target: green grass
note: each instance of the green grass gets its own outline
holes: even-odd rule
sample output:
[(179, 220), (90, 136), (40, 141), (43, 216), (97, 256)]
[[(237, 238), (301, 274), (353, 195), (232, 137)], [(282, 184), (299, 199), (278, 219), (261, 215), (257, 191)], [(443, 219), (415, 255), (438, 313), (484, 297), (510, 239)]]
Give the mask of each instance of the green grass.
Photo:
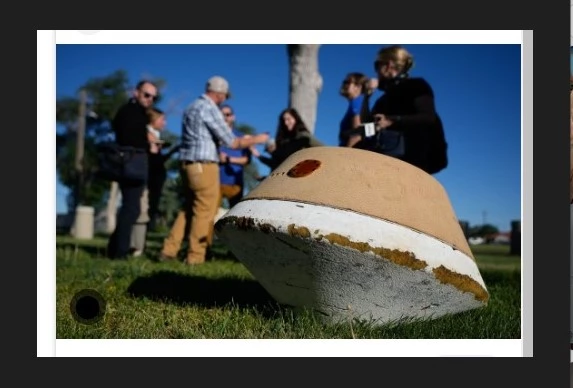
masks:
[[(520, 256), (510, 256), (507, 246), (475, 246), (474, 253), (491, 297), (487, 307), (425, 322), (415, 322), (379, 327), (366, 322), (355, 322), (336, 325), (323, 325), (312, 314), (303, 312), (296, 314), (290, 309), (276, 304), (242, 264), (227, 256), (224, 247), (218, 247), (214, 260), (198, 267), (186, 267), (179, 263), (157, 263), (145, 258), (133, 259), (127, 262), (117, 262), (102, 258), (106, 240), (100, 237), (88, 242), (79, 242), (67, 237), (57, 237), (56, 265), (57, 269), (57, 338), (88, 339), (113, 338), (121, 339), (136, 338), (176, 338), (183, 339), (216, 338), (270, 339), (385, 338), (399, 339), (406, 338), (467, 338), (520, 339), (520, 307), (521, 294), (520, 281)], [(87, 287), (99, 291), (106, 301), (106, 313), (102, 320), (94, 324), (87, 325), (76, 322), (70, 312), (70, 303), (76, 292)], [(162, 236), (155, 236), (150, 245), (150, 252), (157, 252)]]

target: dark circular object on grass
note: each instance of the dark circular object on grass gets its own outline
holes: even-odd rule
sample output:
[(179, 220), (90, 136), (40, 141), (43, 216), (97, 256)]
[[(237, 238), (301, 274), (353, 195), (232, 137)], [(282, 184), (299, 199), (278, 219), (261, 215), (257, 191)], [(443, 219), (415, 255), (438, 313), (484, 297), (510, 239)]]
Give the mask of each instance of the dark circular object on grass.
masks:
[(84, 324), (94, 324), (100, 321), (104, 317), (106, 308), (106, 302), (100, 293), (92, 289), (83, 289), (76, 293), (72, 299), (70, 305), (70, 310), (73, 317), (77, 322)]

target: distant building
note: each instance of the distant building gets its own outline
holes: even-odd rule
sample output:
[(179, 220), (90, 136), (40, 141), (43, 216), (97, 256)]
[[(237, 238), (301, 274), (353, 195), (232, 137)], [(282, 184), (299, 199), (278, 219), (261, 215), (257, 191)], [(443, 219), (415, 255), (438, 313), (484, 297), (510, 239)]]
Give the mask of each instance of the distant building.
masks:
[(468, 243), (471, 245), (478, 245), (483, 244), (485, 243), (485, 239), (481, 237), (471, 237), (468, 239)]
[(498, 244), (510, 244), (511, 240), (511, 233), (509, 232), (500, 232), (491, 234), (485, 236), (485, 240), (489, 243)]
[(494, 243), (501, 244), (510, 244), (511, 240), (511, 233), (509, 232), (500, 232), (495, 235), (492, 242)]

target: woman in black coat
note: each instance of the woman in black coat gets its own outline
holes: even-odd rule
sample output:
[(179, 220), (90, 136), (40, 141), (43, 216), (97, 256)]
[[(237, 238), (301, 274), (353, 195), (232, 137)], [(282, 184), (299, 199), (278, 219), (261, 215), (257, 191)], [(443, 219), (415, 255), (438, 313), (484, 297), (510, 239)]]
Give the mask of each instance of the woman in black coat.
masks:
[[(365, 139), (358, 144), (356, 148), (364, 148), (380, 152), (381, 147), (387, 149), (381, 153), (392, 153), (391, 148), (402, 149), (393, 156), (416, 166), (430, 174), (438, 173), (448, 165), (447, 149), (442, 122), (436, 110), (433, 90), (427, 81), (422, 78), (410, 78), (408, 73), (414, 63), (412, 55), (404, 48), (400, 46), (390, 46), (379, 51), (374, 66), (378, 76), (378, 88), (385, 93), (374, 103), (371, 113), (377, 131), (386, 131), (381, 137), (375, 136)], [(380, 144), (380, 139), (386, 139), (386, 144)]]
[(314, 137), (306, 127), (299, 113), (293, 108), (288, 108), (281, 112), (279, 116), (277, 130), (274, 143), (268, 143), (265, 150), (270, 154), (270, 157), (264, 156), (259, 156), (259, 160), (266, 165), (273, 171), (292, 154), (302, 149), (311, 147), (322, 146), (324, 144)]

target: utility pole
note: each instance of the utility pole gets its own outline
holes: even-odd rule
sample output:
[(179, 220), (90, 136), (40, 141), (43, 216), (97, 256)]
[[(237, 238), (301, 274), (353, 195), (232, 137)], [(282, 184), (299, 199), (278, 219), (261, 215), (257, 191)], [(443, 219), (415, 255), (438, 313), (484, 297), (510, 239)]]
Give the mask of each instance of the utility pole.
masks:
[(81, 205), (81, 195), (83, 192), (83, 166), (84, 144), (86, 125), (86, 117), (87, 93), (83, 88), (80, 92), (79, 100), (78, 123), (76, 142), (75, 168), (76, 172), (76, 178), (75, 203), (76, 207)]
[(486, 225), (487, 223), (487, 212), (484, 210), (482, 213), (482, 225)]
[(76, 142), (75, 169), (76, 173), (75, 202), (75, 211), (74, 222), (72, 228), (72, 234), (75, 238), (86, 239), (92, 239), (94, 230), (94, 211), (93, 207), (87, 207), (83, 206), (84, 181), (84, 143), (86, 128), (87, 98), (87, 92), (81, 89), (79, 99), (78, 124)]

